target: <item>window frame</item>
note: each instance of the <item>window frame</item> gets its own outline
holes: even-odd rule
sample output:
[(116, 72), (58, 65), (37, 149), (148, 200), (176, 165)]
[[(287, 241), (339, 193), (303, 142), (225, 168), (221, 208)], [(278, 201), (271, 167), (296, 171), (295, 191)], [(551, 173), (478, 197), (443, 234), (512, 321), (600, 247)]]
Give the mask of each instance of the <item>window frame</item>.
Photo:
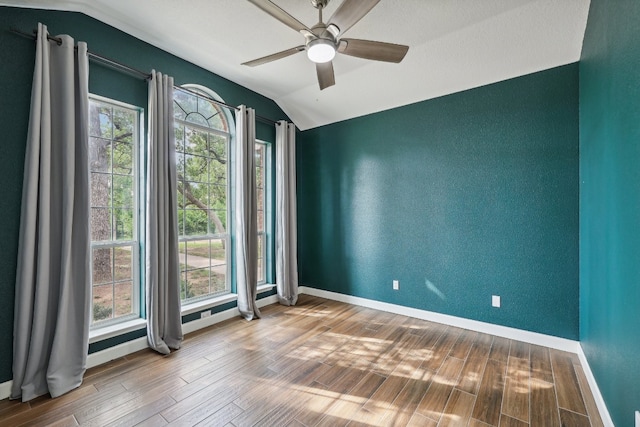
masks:
[[(141, 141), (144, 141), (144, 109), (140, 107), (95, 94), (89, 94), (89, 104), (94, 103), (108, 106), (113, 109), (120, 109), (135, 113), (134, 129), (132, 133), (132, 208), (131, 206), (133, 223), (132, 240), (121, 240), (113, 239), (113, 229), (111, 230), (112, 236), (111, 240), (94, 241), (91, 235), (90, 246), (90, 269), (91, 313), (89, 331), (98, 331), (102, 329), (141, 319), (143, 315), (141, 304), (143, 297), (141, 277), (141, 214), (140, 192), (142, 165), (143, 156), (141, 151), (142, 147)], [(113, 317), (109, 319), (94, 321), (94, 308), (93, 255), (95, 249), (110, 249), (114, 250), (120, 247), (132, 247), (131, 266), (131, 276), (132, 287), (131, 302), (132, 312), (115, 318), (115, 288), (111, 306)], [(114, 287), (118, 282), (115, 278), (115, 256), (112, 267), (112, 279), (111, 283)], [(107, 173), (113, 178), (113, 152), (111, 152), (111, 170)], [(89, 174), (94, 173), (89, 164)], [(113, 201), (113, 190), (109, 196)], [(90, 200), (90, 209), (94, 208)], [(91, 212), (90, 214), (90, 232), (91, 228)], [(110, 139), (113, 143), (113, 132)], [(89, 132), (89, 138), (93, 137)], [(111, 227), (115, 226), (112, 222)]]

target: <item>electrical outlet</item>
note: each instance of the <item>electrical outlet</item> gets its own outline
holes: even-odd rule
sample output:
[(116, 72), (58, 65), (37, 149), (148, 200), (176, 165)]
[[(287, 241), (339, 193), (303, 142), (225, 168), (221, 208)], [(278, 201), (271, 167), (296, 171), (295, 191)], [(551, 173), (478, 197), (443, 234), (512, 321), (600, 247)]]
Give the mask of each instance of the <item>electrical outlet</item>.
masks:
[(397, 280), (393, 280), (393, 290), (399, 290), (399, 281)]
[(492, 307), (497, 307), (498, 309), (501, 305), (501, 297), (497, 295), (492, 295)]
[(635, 427), (640, 427), (640, 411), (635, 411)]
[(210, 317), (212, 315), (211, 310), (207, 310), (202, 312), (201, 313), (201, 319), (204, 318)]

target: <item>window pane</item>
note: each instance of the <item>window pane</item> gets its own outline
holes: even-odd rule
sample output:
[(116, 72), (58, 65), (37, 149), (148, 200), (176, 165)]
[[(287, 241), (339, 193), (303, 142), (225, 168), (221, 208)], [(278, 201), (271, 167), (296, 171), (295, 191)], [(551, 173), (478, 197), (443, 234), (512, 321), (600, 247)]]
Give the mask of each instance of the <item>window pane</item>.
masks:
[(89, 167), (91, 171), (109, 172), (111, 167), (111, 140), (102, 138), (92, 137), (89, 140)]
[(264, 245), (264, 234), (259, 234), (258, 237), (258, 283), (265, 282), (265, 265), (264, 258), (265, 260)]
[(264, 211), (260, 210), (258, 211), (257, 212), (257, 220), (258, 232), (263, 232), (265, 231), (264, 218)]
[(256, 173), (256, 187), (259, 189), (263, 189), (264, 187), (264, 177), (262, 172), (263, 172), (261, 168), (257, 168)]
[(186, 136), (185, 147), (185, 153), (190, 154), (201, 156), (207, 156), (207, 132), (197, 130), (193, 128), (188, 127), (184, 130), (186, 131), (185, 138)]
[(225, 185), (212, 185), (209, 187), (210, 195), (210, 203), (209, 208), (221, 210), (222, 209), (226, 210), (226, 201), (227, 189)]
[(257, 283), (263, 283), (265, 282), (264, 273), (264, 267), (263, 258), (258, 258), (258, 270)]
[(198, 112), (192, 112), (194, 113), (189, 113), (186, 118), (186, 121), (189, 122), (199, 125), (204, 126), (208, 126), (208, 122), (207, 119)]
[(183, 206), (193, 208), (205, 209), (208, 207), (209, 197), (208, 190), (209, 186), (205, 183), (190, 181), (182, 181), (180, 184), (180, 189), (182, 189), (184, 194)]
[(96, 284), (108, 283), (113, 281), (113, 254), (111, 248), (93, 249), (92, 272), (93, 277), (92, 282)]
[(114, 108), (113, 113), (113, 126), (114, 132), (113, 139), (122, 142), (132, 143), (134, 139), (134, 128), (136, 120), (136, 112), (128, 111), (118, 108)]
[(187, 270), (186, 275), (186, 292), (187, 298), (195, 298), (201, 296), (206, 295), (210, 293), (209, 288), (209, 267), (205, 268), (191, 270)]
[(118, 247), (114, 248), (114, 269), (115, 281), (128, 280), (133, 280), (132, 265), (132, 253), (133, 247), (129, 246), (124, 247)]
[[(215, 108), (210, 102), (205, 99), (201, 98), (198, 98), (197, 104), (198, 112), (200, 113), (205, 117), (208, 119), (212, 118), (216, 113), (217, 115), (217, 111)], [(209, 123), (207, 123), (207, 126), (209, 126)]]
[(177, 90), (174, 93), (174, 117), (178, 119), (185, 119), (187, 112), (195, 110), (196, 106), (196, 97), (193, 95), (183, 91)]
[(111, 240), (112, 234), (111, 209), (105, 208), (91, 208), (91, 237), (92, 241), (104, 241)]
[(92, 287), (93, 299), (93, 321), (95, 322), (113, 318), (113, 284), (106, 284), (102, 285), (95, 285)]
[(114, 216), (115, 236), (116, 240), (133, 240), (133, 227), (134, 229), (133, 219), (134, 217), (132, 209), (113, 209)]
[(209, 240), (205, 240), (201, 241), (191, 241), (185, 242), (185, 251), (186, 256), (185, 261), (185, 269), (192, 269), (208, 267), (210, 264), (210, 253)]
[(93, 101), (90, 104), (90, 110), (89, 133), (90, 136), (103, 137), (108, 139), (112, 139), (112, 108)]
[(134, 164), (134, 160), (133, 145), (129, 143), (121, 142), (116, 142), (114, 147), (113, 158), (113, 173), (127, 175), (132, 175), (133, 171)]
[(176, 154), (176, 162), (177, 178), (178, 180), (182, 180), (184, 179), (185, 171), (185, 162), (186, 160), (184, 155), (180, 153)]
[(183, 125), (181, 125), (176, 122), (174, 122), (174, 130), (175, 136), (176, 152), (179, 153), (184, 152), (184, 144), (185, 130)]
[(212, 117), (208, 119), (208, 123), (209, 127), (221, 130), (225, 132), (229, 130), (226, 127), (226, 122), (221, 116), (222, 114), (219, 110), (217, 114)]
[(113, 175), (113, 207), (119, 208), (126, 207), (133, 207), (133, 198), (134, 194), (133, 183), (133, 176)]
[(91, 193), (90, 202), (92, 207), (109, 207), (111, 198), (111, 175), (104, 173), (91, 173), (90, 178), (91, 179), (90, 188)]
[(191, 155), (185, 155), (184, 166), (184, 179), (188, 181), (195, 182), (201, 182), (208, 183), (209, 181), (208, 169), (209, 163), (208, 159), (204, 157)]
[(184, 220), (185, 213), (184, 210), (179, 207), (178, 212), (178, 233), (181, 237), (185, 233), (184, 228), (185, 221)]
[(211, 293), (221, 293), (227, 291), (226, 284), (226, 268), (225, 264), (220, 266), (211, 266)]
[(256, 167), (261, 167), (263, 166), (264, 148), (264, 144), (259, 143), (255, 143), (255, 153)]
[(133, 305), (133, 282), (129, 281), (130, 282), (123, 282), (114, 284), (115, 302), (115, 312), (116, 316), (121, 316), (130, 314), (135, 312), (135, 309)]
[(208, 211), (210, 223), (210, 227), (212, 234), (223, 234), (227, 232), (226, 217), (226, 210), (212, 210)]
[(199, 236), (206, 235), (208, 230), (208, 222), (207, 213), (199, 209), (186, 209), (185, 212), (185, 236)]
[(211, 265), (216, 266), (221, 266), (226, 264), (226, 239), (213, 239), (210, 241), (211, 261)]

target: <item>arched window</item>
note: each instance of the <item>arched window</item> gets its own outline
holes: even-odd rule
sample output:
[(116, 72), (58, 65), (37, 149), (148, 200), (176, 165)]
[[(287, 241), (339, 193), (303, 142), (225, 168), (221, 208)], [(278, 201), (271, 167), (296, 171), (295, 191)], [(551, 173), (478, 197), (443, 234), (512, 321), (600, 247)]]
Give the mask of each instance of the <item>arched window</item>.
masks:
[(235, 127), (232, 115), (224, 108), (210, 101), (207, 97), (223, 101), (215, 92), (198, 85), (184, 85), (189, 91), (174, 89), (174, 108), (177, 172), (177, 185), (181, 297), (184, 303), (230, 292), (230, 239), (228, 229), (229, 207), (229, 175), (230, 171), (229, 156), (231, 135)]

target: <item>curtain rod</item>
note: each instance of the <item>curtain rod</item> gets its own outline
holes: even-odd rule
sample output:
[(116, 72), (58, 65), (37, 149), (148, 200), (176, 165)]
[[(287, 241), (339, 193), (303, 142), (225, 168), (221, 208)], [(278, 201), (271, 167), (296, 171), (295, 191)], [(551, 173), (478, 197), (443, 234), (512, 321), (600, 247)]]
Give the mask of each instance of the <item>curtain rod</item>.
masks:
[[(145, 80), (149, 80), (151, 78), (151, 74), (139, 70), (112, 59), (89, 51), (87, 51), (88, 57), (95, 61), (101, 62), (115, 69), (137, 75)], [(239, 112), (239, 108), (217, 100), (207, 95), (196, 92), (178, 85), (174, 86), (174, 87), (191, 94), (205, 99), (222, 107), (228, 108)], [(26, 38), (36, 40), (37, 31), (33, 31), (34, 34), (30, 34), (10, 26), (9, 31)], [(255, 118), (265, 123), (280, 126), (279, 122), (257, 115), (256, 114)], [(52, 36), (47, 34), (47, 40), (55, 41), (58, 45), (62, 45), (62, 39), (58, 37)]]

